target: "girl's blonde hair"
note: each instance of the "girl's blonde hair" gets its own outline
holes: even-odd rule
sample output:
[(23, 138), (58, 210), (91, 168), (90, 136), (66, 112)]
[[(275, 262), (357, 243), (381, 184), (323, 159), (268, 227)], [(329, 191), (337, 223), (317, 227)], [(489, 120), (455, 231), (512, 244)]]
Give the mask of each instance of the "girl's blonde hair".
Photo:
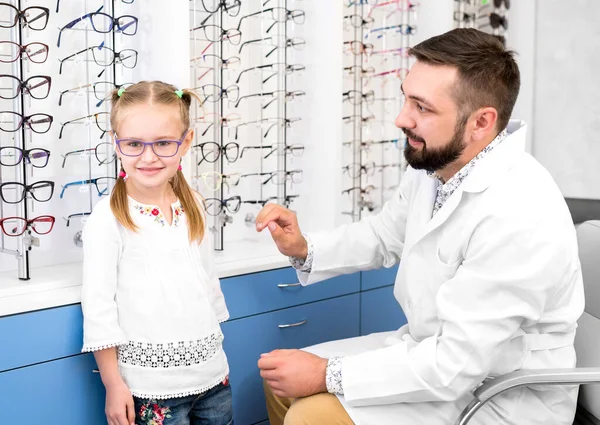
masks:
[[(136, 105), (145, 104), (154, 104), (178, 106), (184, 132), (190, 127), (190, 105), (195, 94), (186, 90), (180, 91), (172, 85), (158, 81), (142, 81), (122, 90), (113, 90), (111, 97), (112, 104), (110, 120), (114, 136), (119, 124), (123, 110)], [(200, 242), (204, 236), (205, 223), (203, 214), (196, 194), (188, 184), (181, 170), (178, 170), (175, 176), (171, 179), (170, 183), (184, 210), (187, 220), (189, 237), (190, 241)], [(111, 210), (121, 225), (132, 231), (138, 230), (129, 213), (129, 205), (125, 182), (123, 178), (119, 177), (111, 194), (110, 202)]]

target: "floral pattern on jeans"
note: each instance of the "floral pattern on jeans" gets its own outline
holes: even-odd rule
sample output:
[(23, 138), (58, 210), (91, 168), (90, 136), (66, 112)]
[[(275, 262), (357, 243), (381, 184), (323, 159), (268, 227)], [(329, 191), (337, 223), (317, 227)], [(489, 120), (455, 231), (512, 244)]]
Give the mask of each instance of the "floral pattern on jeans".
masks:
[(161, 406), (161, 402), (154, 400), (149, 400), (140, 407), (139, 416), (145, 425), (163, 425), (165, 418), (171, 418), (170, 414), (171, 410), (169, 407)]

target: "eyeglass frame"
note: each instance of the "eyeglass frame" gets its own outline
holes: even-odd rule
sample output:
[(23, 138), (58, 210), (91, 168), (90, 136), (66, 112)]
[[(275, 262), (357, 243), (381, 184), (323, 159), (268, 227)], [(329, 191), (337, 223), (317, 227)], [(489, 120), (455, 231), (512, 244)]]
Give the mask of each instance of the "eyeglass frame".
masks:
[[(56, 221), (55, 216), (46, 215), (42, 215), (44, 216), (39, 216), (32, 219), (26, 219), (22, 217), (15, 217), (17, 216), (10, 217), (0, 218), (0, 231), (9, 237), (17, 237), (22, 235), (27, 232), (28, 229), (33, 230), (36, 234), (40, 235), (44, 235), (49, 234), (52, 230)], [(16, 219), (20, 220), (25, 221), (25, 225), (22, 232), (17, 234), (10, 234), (5, 230), (4, 226), (4, 222), (11, 219)], [(37, 221), (41, 221), (38, 219), (47, 219), (50, 218), (50, 229), (46, 232), (40, 232), (36, 230), (35, 226), (31, 226), (31, 224)]]
[[(4, 97), (0, 94), (0, 98), (7, 100), (15, 99), (22, 93), (27, 92), (33, 99), (40, 100), (46, 99), (49, 95), (51, 87), (52, 78), (49, 76), (38, 75), (32, 76), (26, 79), (27, 80), (22, 80), (17, 77), (13, 75), (7, 74), (0, 74), (0, 79), (8, 77), (18, 81), (17, 90), (17, 94), (13, 97)], [(39, 87), (44, 84), (48, 84), (48, 91), (44, 97), (36, 97), (32, 95), (31, 90)], [(41, 78), (46, 81), (37, 85), (31, 88), (27, 86), (27, 82), (34, 78)]]
[[(108, 14), (100, 12), (104, 7), (103, 5), (94, 12), (87, 13), (71, 21), (61, 28), (60, 27), (57, 43), (57, 47), (60, 47), (62, 32), (67, 29), (71, 29), (80, 22), (85, 21), (86, 18), (89, 18), (93, 31), (102, 34), (110, 33), (115, 27), (119, 29), (115, 32), (121, 32), (123, 35), (132, 36), (137, 33), (138, 23), (138, 18), (132, 15), (123, 15), (118, 17), (114, 17)], [(102, 15), (108, 17), (112, 21), (110, 27), (107, 31), (102, 31), (96, 28), (93, 18), (93, 15)], [(132, 18), (132, 22), (123, 27), (122, 28), (118, 20), (122, 18)], [(134, 32), (130, 34), (126, 34), (124, 31), (128, 26), (135, 24)]]
[[(18, 166), (24, 159), (28, 163), (35, 168), (43, 168), (47, 166), (51, 152), (47, 149), (39, 148), (23, 149), (19, 147), (9, 146), (0, 147), (0, 164), (7, 167), (12, 166)], [(16, 164), (10, 165), (2, 163), (2, 157), (1, 152), (6, 149), (13, 149), (20, 152), (20, 157)], [(30, 153), (33, 151), (41, 151), (45, 153), (46, 160), (44, 165), (35, 165), (31, 162)]]
[[(242, 23), (245, 18), (248, 18), (269, 12), (272, 12), (273, 16), (275, 15), (275, 9), (284, 9), (286, 12), (286, 16), (285, 20), (281, 21), (273, 18), (274, 22), (266, 31), (268, 34), (274, 26), (278, 23), (282, 22), (286, 22), (291, 19), (295, 24), (302, 25), (305, 21), (305, 11), (298, 9), (288, 9), (284, 7), (270, 7), (272, 8), (263, 9), (259, 11), (241, 17), (238, 23), (237, 30), (239, 31)], [(295, 18), (299, 16), (303, 17), (302, 18), (302, 22), (297, 22)], [(296, 16), (292, 15), (297, 12)]]
[[(177, 155), (181, 145), (191, 130), (192, 129), (187, 129), (179, 140), (167, 140), (169, 139), (158, 140), (151, 142), (145, 142), (139, 139), (131, 138), (123, 138), (119, 139), (115, 131), (114, 138), (115, 144), (118, 148), (122, 155), (129, 157), (138, 157), (142, 155), (145, 151), (147, 146), (151, 146), (152, 151), (157, 157), (166, 158), (170, 158)], [(142, 144), (143, 148), (139, 155), (128, 155), (123, 152), (120, 143), (123, 141), (134, 141)], [(156, 151), (154, 147), (156, 143), (165, 143), (163, 142), (176, 143), (177, 147), (175, 153), (171, 155), (159, 155)]]
[(98, 107), (110, 96), (110, 92), (103, 97), (105, 98), (100, 98), (96, 90), (96, 86), (99, 84), (108, 84), (112, 85), (116, 89), (123, 87), (128, 87), (134, 84), (132, 83), (128, 83), (118, 84), (107, 81), (97, 81), (97, 82), (84, 85), (64, 90), (60, 92), (59, 97), (58, 106), (62, 106), (62, 99), (64, 94), (81, 90), (82, 89), (92, 87), (94, 95), (99, 101), (95, 106)]
[[(0, 25), (0, 28), (10, 28), (14, 27), (21, 21), (26, 21), (20, 26), (26, 27), (33, 31), (42, 31), (47, 27), (49, 15), (49, 9), (45, 7), (39, 6), (31, 6), (21, 10), (15, 6), (11, 4), (7, 3), (0, 3), (0, 6), (8, 6), (12, 8), (17, 11), (13, 25), (8, 26), (4, 26)], [(28, 24), (25, 14), (29, 9), (38, 9), (42, 10), (43, 14), (33, 19), (32, 22), (40, 18), (40, 16), (45, 16), (46, 20), (42, 28), (32, 28)]]
[[(63, 74), (62, 73), (62, 68), (64, 63), (68, 60), (74, 57), (87, 51), (91, 51), (94, 61), (97, 65), (105, 68), (115, 64), (117, 57), (120, 61), (120, 62), (125, 68), (132, 69), (137, 65), (138, 52), (133, 49), (124, 49), (118, 52), (118, 53), (109, 47), (105, 47), (103, 41), (100, 45), (94, 46), (90, 46), (66, 57), (62, 59), (59, 59), (60, 64), (59, 69), (59, 75)], [(101, 50), (105, 49), (113, 53), (113, 57), (109, 64), (101, 64), (96, 61), (95, 54), (93, 49)], [(129, 52), (127, 51), (135, 52), (135, 62), (132, 66), (128, 66), (124, 64), (120, 56), (124, 52)], [(99, 76), (105, 71), (103, 70)]]
[[(32, 198), (38, 202), (48, 202), (52, 197), (54, 193), (54, 182), (47, 180), (42, 180), (33, 183), (29, 185), (19, 182), (8, 182), (0, 183), (0, 197), (5, 203), (12, 204), (17, 204), (24, 201), (26, 198), (26, 194), (29, 193), (31, 194)], [(13, 202), (7, 201), (4, 197), (2, 188), (8, 185), (15, 185), (23, 187), (23, 196), (20, 200)], [(35, 186), (43, 183), (44, 187), (50, 186), (50, 196), (45, 200), (41, 200), (36, 198), (33, 191), (38, 188)]]
[[(275, 65), (285, 65), (286, 71), (285, 69), (286, 74), (290, 74), (294, 72), (300, 72), (306, 69), (304, 65), (300, 64), (287, 64), (284, 62), (279, 62), (275, 63), (267, 64), (252, 67), (242, 70), (234, 83), (239, 84), (242, 76), (245, 72), (249, 72), (255, 70), (262, 70), (269, 67), (273, 67)], [(262, 81), (264, 85), (269, 79), (270, 79), (277, 74), (277, 71), (270, 71), (274, 73), (274, 74), (270, 76), (266, 79)]]
[[(238, 212), (241, 206), (242, 201), (240, 196), (236, 195), (226, 199), (222, 200), (218, 198), (204, 198), (203, 203), (206, 213), (211, 216), (217, 216), (223, 213), (224, 209), (231, 214), (234, 214)], [(219, 212), (216, 214), (211, 214), (206, 206), (207, 201), (219, 201)], [(238, 202), (237, 206), (231, 209), (230, 210), (229, 206), (226, 204), (233, 200)]]
[[(40, 64), (45, 63), (48, 57), (49, 50), (49, 46), (47, 44), (39, 42), (32, 42), (25, 45), (21, 45), (17, 43), (10, 41), (0, 41), (0, 45), (5, 44), (10, 44), (15, 45), (19, 47), (19, 52), (17, 56), (14, 60), (8, 61), (0, 59), (0, 63), (13, 63), (20, 59), (23, 60), (23, 54), (25, 53), (28, 59), (33, 63)], [(43, 60), (39, 62), (32, 60), (31, 56), (35, 56), (44, 50), (39, 50), (31, 55), (27, 52), (26, 48), (32, 45), (42, 45), (45, 49), (46, 56)]]
[(96, 147), (70, 151), (63, 154), (63, 160), (61, 168), (65, 168), (67, 158), (72, 155), (78, 154), (82, 154), (94, 152), (94, 154), (99, 164), (97, 165), (102, 165), (109, 164), (116, 160), (116, 152), (112, 154), (112, 159), (104, 161), (100, 160), (98, 156), (97, 149), (100, 145), (107, 145), (112, 146), (112, 143), (108, 142), (102, 142), (95, 146)]
[[(3, 114), (8, 114), (8, 113), (19, 116), (21, 119), (18, 126), (15, 130), (7, 130), (0, 128), (0, 130), (7, 132), (16, 132), (20, 130), (26, 123), (31, 130), (31, 131), (38, 134), (44, 134), (48, 132), (52, 126), (53, 120), (53, 116), (43, 113), (37, 113), (27, 116), (17, 112), (11, 111), (0, 111), (0, 116)], [(43, 131), (38, 131), (34, 130), (31, 124), (31, 120), (30, 119), (38, 115), (43, 116), (47, 123), (49, 119), (49, 125), (47, 130)], [(43, 121), (37, 121), (40, 122), (45, 122)]]
[(96, 188), (99, 197), (104, 195), (108, 189), (108, 184), (106, 188), (101, 191), (100, 190), (97, 184), (98, 180), (105, 179), (111, 179), (116, 181), (116, 178), (109, 176), (105, 176), (103, 177), (99, 177), (91, 179), (81, 180), (69, 182), (63, 185), (62, 184), (62, 189), (59, 198), (62, 199), (67, 188), (74, 186), (89, 185), (93, 184)]
[(62, 218), (66, 221), (66, 227), (69, 227), (70, 225), (71, 218), (82, 217), (82, 223), (83, 221), (83, 217), (86, 217), (92, 214), (92, 212), (85, 212), (81, 213), (76, 213), (68, 215), (65, 219), (65, 217)]
[[(238, 138), (238, 130), (240, 126), (258, 123), (263, 123), (275, 120), (277, 121), (282, 121), (282, 124), (290, 128), (292, 123), (300, 121), (302, 117), (293, 117), (289, 118), (277, 117), (269, 117), (255, 120), (239, 124), (235, 127), (235, 132), (234, 139), (237, 140)], [(273, 127), (279, 124), (279, 122), (276, 122), (267, 128), (266, 132), (264, 133), (263, 138), (266, 138)]]
[[(201, 150), (202, 158), (197, 165), (199, 165), (205, 161), (209, 163), (213, 163), (217, 161), (221, 155), (225, 155), (225, 157), (229, 163), (233, 163), (239, 159), (240, 150), (239, 149), (239, 144), (236, 142), (229, 142), (222, 146), (215, 142), (204, 142), (199, 144), (192, 146), (192, 148), (199, 149)], [(218, 153), (214, 161), (208, 160), (204, 152), (204, 145), (213, 145), (217, 146)], [(236, 149), (237, 152), (234, 160), (230, 160), (229, 156), (227, 154), (227, 150), (230, 145), (233, 145)]]
[(59, 133), (59, 139), (62, 139), (64, 128), (67, 124), (71, 124), (77, 121), (87, 119), (91, 119), (93, 116), (95, 119), (96, 125), (102, 132), (102, 133), (100, 137), (101, 140), (104, 136), (109, 130), (107, 129), (103, 129), (100, 125), (98, 121), (98, 116), (103, 115), (109, 115), (110, 117), (110, 113), (106, 112), (97, 112), (99, 113), (91, 114), (86, 116), (73, 119), (65, 122), (61, 124), (61, 129)]

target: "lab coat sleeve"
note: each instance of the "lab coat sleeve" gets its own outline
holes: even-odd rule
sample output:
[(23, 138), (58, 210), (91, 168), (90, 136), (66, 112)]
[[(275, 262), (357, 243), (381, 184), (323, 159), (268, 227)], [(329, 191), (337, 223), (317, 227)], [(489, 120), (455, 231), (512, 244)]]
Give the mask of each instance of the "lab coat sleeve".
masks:
[(298, 271), (298, 276), (302, 284), (307, 285), (343, 274), (347, 274), (360, 271), (392, 266), (398, 262), (404, 246), (405, 232), (408, 210), (408, 204), (412, 188), (412, 182), (416, 171), (409, 168), (405, 174), (402, 182), (390, 200), (384, 204), (381, 212), (376, 215), (365, 218), (358, 222), (341, 226), (331, 231), (308, 234), (314, 249), (314, 256), (311, 271), (307, 272)]
[[(472, 234), (464, 255), (464, 260), (453, 277), (442, 284), (435, 299), (441, 324), (436, 334), (421, 341), (409, 350), (405, 342), (357, 355), (345, 357), (343, 361), (343, 387), (346, 401), (353, 406), (373, 405), (408, 402), (447, 401), (455, 400), (472, 390), (488, 376), (493, 366), (504, 360), (503, 349), (514, 337), (520, 335), (520, 328), (524, 320), (536, 321), (540, 318), (546, 302), (563, 282), (568, 282), (576, 272), (572, 241), (559, 236), (550, 223), (528, 223), (518, 217), (507, 218), (489, 217), (480, 222)], [(424, 267), (421, 273), (429, 273)]]
[(83, 231), (83, 279), (81, 295), (81, 301), (84, 319), (84, 342), (82, 351), (87, 352), (95, 351), (120, 345), (126, 342), (125, 336), (119, 325), (117, 305), (115, 300), (117, 289), (117, 273), (122, 244), (118, 225), (106, 201), (97, 205), (94, 211), (89, 217)]

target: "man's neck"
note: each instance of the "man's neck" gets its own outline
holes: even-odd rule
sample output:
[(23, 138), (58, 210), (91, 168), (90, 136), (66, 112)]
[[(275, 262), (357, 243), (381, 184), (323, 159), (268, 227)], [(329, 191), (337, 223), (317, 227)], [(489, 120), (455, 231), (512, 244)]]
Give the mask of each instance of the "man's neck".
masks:
[(490, 139), (490, 140), (475, 144), (471, 144), (467, 146), (459, 158), (444, 168), (435, 172), (436, 176), (445, 184), (484, 149), (496, 139), (497, 135), (496, 135)]

